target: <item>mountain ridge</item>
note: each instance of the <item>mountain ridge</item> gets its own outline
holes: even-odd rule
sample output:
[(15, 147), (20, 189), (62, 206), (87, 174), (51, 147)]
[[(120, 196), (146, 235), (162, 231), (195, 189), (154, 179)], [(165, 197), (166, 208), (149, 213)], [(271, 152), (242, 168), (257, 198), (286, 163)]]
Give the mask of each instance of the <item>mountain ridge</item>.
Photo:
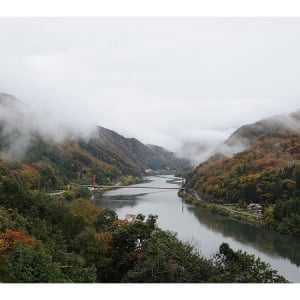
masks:
[[(14, 105), (8, 107), (5, 114), (0, 114), (0, 159), (7, 161), (18, 161), (17, 167), (20, 176), (25, 176), (26, 170), (32, 174), (37, 172), (40, 177), (49, 177), (51, 184), (42, 187), (46, 189), (53, 188), (58, 184), (62, 185), (71, 180), (79, 180), (89, 183), (92, 175), (96, 175), (98, 183), (110, 184), (123, 176), (140, 176), (144, 175), (145, 169), (163, 169), (170, 168), (169, 164), (172, 163), (172, 167), (176, 168), (184, 166), (188, 168), (188, 164), (186, 160), (180, 159), (173, 155), (172, 160), (163, 158), (163, 156), (134, 138), (127, 138), (112, 130), (99, 126), (95, 126), (89, 137), (65, 133), (63, 138), (58, 139), (53, 135), (44, 134), (44, 131), (39, 132), (31, 113), (29, 109), (22, 114), (21, 122), (17, 122), (19, 107), (23, 106), (22, 102), (15, 98), (7, 94), (0, 94), (0, 95), (0, 106), (4, 103), (11, 101)], [(40, 184), (36, 183), (32, 187), (36, 187)], [(165, 153), (172, 153), (166, 150)], [(44, 179), (39, 179), (44, 182)]]
[(230, 157), (219, 154), (200, 164), (187, 178), (187, 186), (197, 191), (203, 200), (216, 204), (231, 204), (243, 209), (252, 202), (262, 206), (262, 220), (267, 226), (285, 233), (300, 235), (300, 139), (299, 112), (284, 116), (270, 118), (240, 127), (226, 140), (229, 145), (242, 142), (246, 148)]

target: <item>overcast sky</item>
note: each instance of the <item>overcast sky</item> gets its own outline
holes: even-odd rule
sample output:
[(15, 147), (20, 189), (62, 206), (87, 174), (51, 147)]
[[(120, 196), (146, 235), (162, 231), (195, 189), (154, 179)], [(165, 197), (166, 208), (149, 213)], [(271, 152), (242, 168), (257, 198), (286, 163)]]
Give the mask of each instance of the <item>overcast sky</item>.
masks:
[(49, 117), (45, 124), (65, 122), (73, 126), (86, 128), (95, 123), (116, 131), (127, 137), (135, 137), (145, 143), (157, 144), (178, 152), (184, 143), (214, 144), (223, 140), (237, 127), (272, 115), (291, 112), (300, 108), (300, 18), (117, 18), (101, 18), (26, 18), (0, 18), (0, 91), (13, 95)]

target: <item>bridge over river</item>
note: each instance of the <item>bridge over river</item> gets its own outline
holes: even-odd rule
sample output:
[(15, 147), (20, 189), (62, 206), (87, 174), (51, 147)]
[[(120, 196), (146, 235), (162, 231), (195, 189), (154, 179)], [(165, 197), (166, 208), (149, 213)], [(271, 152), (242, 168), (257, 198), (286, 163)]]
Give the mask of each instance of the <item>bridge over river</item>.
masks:
[(101, 188), (110, 189), (122, 188), (139, 189), (157, 189), (164, 190), (162, 189), (171, 190), (185, 190), (185, 188), (183, 187), (168, 187), (150, 186), (144, 186), (138, 185), (140, 186), (130, 185), (126, 186), (122, 185), (87, 185), (72, 183), (69, 184), (71, 185), (85, 187), (96, 189), (103, 189)]
[(96, 178), (95, 174), (92, 178), (92, 184), (84, 184), (70, 183), (69, 185), (79, 186), (83, 187), (87, 187), (94, 190), (97, 189), (104, 189), (102, 188), (109, 189), (123, 188), (138, 189), (146, 189), (173, 190), (183, 190), (187, 189), (184, 187), (184, 180), (182, 177), (181, 182), (181, 186), (179, 187), (172, 187), (154, 186), (145, 185), (145, 186), (138, 184), (140, 185), (97, 185), (96, 182)]

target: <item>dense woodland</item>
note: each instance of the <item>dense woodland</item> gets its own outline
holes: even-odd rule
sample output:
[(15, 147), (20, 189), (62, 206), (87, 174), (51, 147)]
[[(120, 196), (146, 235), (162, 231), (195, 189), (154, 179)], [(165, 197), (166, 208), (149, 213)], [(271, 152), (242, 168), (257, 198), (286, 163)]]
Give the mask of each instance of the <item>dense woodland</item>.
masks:
[(91, 201), (83, 198), (88, 196), (89, 191), (81, 188), (72, 190), (63, 195), (52, 197), (46, 195), (38, 191), (29, 190), (17, 174), (10, 170), (1, 161), (0, 208), (0, 282), (104, 282), (108, 283), (129, 282), (135, 283), (142, 282), (190, 282), (287, 282), (275, 270), (255, 257), (239, 251), (234, 251), (226, 244), (220, 245), (219, 253), (210, 260), (202, 256), (190, 245), (182, 242), (173, 233), (159, 229), (156, 224), (157, 216), (129, 215), (124, 219), (120, 220), (114, 211), (96, 207)]
[(236, 154), (231, 158), (218, 155), (199, 165), (195, 172), (190, 173), (188, 177), (188, 185), (198, 191), (204, 200), (218, 204), (235, 204), (245, 208), (249, 203), (257, 203), (262, 205), (263, 209), (263, 220), (266, 225), (283, 233), (295, 235), (300, 235), (300, 137), (299, 132), (284, 128), (280, 125), (264, 121), (253, 125), (246, 126), (238, 130), (229, 140), (229, 142), (237, 138), (242, 139), (249, 143), (246, 150)]

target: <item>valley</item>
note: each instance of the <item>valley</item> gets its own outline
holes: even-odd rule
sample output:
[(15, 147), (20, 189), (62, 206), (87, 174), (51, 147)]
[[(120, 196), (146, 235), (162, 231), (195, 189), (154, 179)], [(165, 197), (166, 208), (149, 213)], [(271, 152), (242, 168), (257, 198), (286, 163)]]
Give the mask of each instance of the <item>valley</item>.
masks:
[[(204, 256), (198, 254), (203, 250), (181, 240), (203, 230), (193, 221), (185, 228), (183, 222), (179, 227), (169, 224), (164, 215), (171, 217), (171, 211), (179, 209), (173, 217), (179, 221), (184, 210), (191, 211), (205, 223), (206, 217), (218, 220), (220, 214), (250, 221), (252, 214), (247, 212), (247, 206), (253, 204), (261, 206), (261, 214), (251, 222), (287, 235), (298, 236), (300, 231), (299, 178), (300, 171), (299, 162), (300, 136), (295, 124), (299, 123), (299, 113), (294, 113), (285, 117), (268, 119), (244, 126), (233, 133), (223, 144), (236, 149), (237, 144), (243, 144), (243, 151), (228, 156), (224, 153), (212, 153), (212, 157), (193, 168), (188, 158), (179, 158), (176, 154), (156, 145), (146, 145), (134, 138), (127, 138), (114, 131), (97, 125), (89, 133), (84, 135), (68, 130), (60, 132), (59, 138), (53, 133), (46, 133), (34, 124), (34, 115), (26, 105), (14, 97), (6, 94), (0, 94), (1, 117), (0, 122), (0, 250), (1, 270), (0, 281), (5, 282), (275, 282), (297, 281), (296, 276), (286, 273), (284, 278), (270, 258), (259, 252), (247, 253), (250, 249), (229, 239), (217, 239), (218, 245)], [(189, 205), (181, 203), (170, 185), (176, 178), (170, 177), (162, 186), (160, 191), (148, 190), (146, 181), (138, 194), (130, 193), (130, 185), (142, 182), (150, 175), (158, 175), (158, 181), (175, 173), (185, 178), (185, 190), (181, 190), (179, 194)], [(125, 195), (119, 199), (111, 198), (106, 204), (95, 197), (91, 202), (91, 192), (86, 186), (105, 186), (100, 194), (117, 186), (124, 187)], [(146, 196), (150, 209), (145, 209), (141, 206)], [(298, 274), (298, 259), (295, 266), (292, 262), (291, 270)], [(225, 226), (230, 220), (225, 218), (218, 226)], [(259, 257), (265, 257), (271, 264), (262, 262)], [(194, 216), (190, 213), (183, 217), (192, 220)], [(165, 206), (166, 210), (156, 210), (156, 206)], [(170, 202), (165, 202), (170, 191), (171, 195)], [(30, 271), (26, 272), (26, 265), (30, 265)], [(41, 266), (44, 271), (35, 273)], [(209, 240), (209, 232), (204, 235)], [(118, 189), (111, 193), (119, 193)]]

